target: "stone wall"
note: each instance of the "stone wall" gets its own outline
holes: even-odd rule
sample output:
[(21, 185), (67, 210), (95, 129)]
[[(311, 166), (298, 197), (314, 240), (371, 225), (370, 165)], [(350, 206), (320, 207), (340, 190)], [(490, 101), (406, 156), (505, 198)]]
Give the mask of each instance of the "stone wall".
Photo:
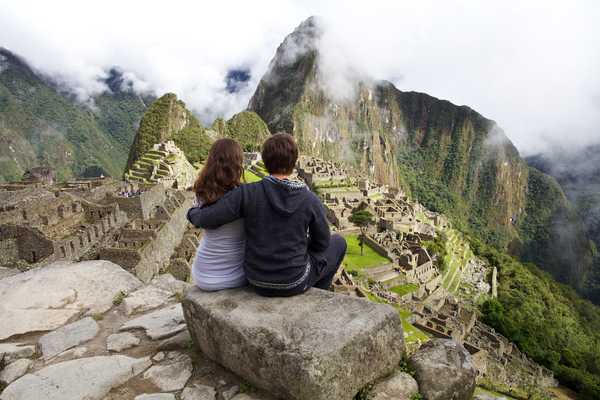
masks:
[(135, 270), (141, 259), (141, 256), (138, 250), (134, 248), (128, 248), (107, 247), (100, 249), (99, 256), (100, 259), (107, 260), (111, 261), (125, 269), (131, 271)]
[(13, 263), (19, 259), (19, 250), (18, 243), (16, 238), (8, 238), (6, 239), (0, 240), (0, 266), (7, 265)]
[(148, 281), (161, 270), (165, 269), (175, 248), (180, 242), (183, 235), (187, 228), (188, 224), (186, 216), (188, 210), (192, 205), (192, 200), (187, 198), (170, 216), (171, 218), (162, 227), (157, 233), (156, 239), (151, 241), (140, 251), (141, 259), (136, 267), (135, 272), (136, 276), (144, 281)]
[[(54, 199), (60, 199), (58, 203), (51, 201), (44, 214), (37, 214), (42, 212), (39, 208), (39, 202), (32, 203), (37, 207), (28, 208), (24, 207), (20, 208), (21, 218), (25, 217), (21, 224), (5, 224), (0, 227), (0, 240), (16, 240), (18, 251), (18, 259), (31, 264), (39, 264), (63, 259), (70, 260), (78, 260), (110, 231), (118, 228), (127, 222), (127, 215), (119, 210), (118, 205), (106, 206), (101, 206), (82, 200), (74, 200), (69, 196), (60, 194)], [(33, 221), (40, 222), (39, 227), (35, 227)], [(29, 219), (33, 220), (31, 224), (25, 223)]]
[(154, 207), (154, 212), (150, 219), (138, 219), (131, 223), (125, 228), (120, 231), (120, 237), (117, 245), (100, 249), (100, 258), (114, 262), (133, 273), (143, 281), (148, 282), (158, 273), (167, 269), (170, 263), (170, 259), (176, 248), (180, 243), (189, 224), (186, 217), (187, 211), (193, 204), (192, 194), (179, 191), (169, 191), (162, 204)]
[(138, 195), (127, 197), (119, 196), (112, 193), (107, 196), (106, 202), (110, 203), (115, 202), (119, 205), (120, 209), (127, 213), (130, 219), (148, 219), (153, 215), (155, 208), (163, 203), (166, 198), (166, 190), (163, 185), (159, 184), (154, 185), (141, 185), (142, 192)]
[[(54, 244), (49, 240), (36, 228), (29, 228), (24, 226), (10, 225), (2, 225), (0, 228), (0, 241), (12, 240), (18, 247), (17, 252), (18, 258), (32, 264), (48, 258), (54, 258), (55, 255)], [(18, 260), (8, 260), (8, 262), (15, 262)]]
[(366, 235), (365, 239), (365, 243), (381, 256), (389, 258), (393, 260), (395, 258), (389, 254), (387, 249), (379, 244), (374, 239), (367, 235)]

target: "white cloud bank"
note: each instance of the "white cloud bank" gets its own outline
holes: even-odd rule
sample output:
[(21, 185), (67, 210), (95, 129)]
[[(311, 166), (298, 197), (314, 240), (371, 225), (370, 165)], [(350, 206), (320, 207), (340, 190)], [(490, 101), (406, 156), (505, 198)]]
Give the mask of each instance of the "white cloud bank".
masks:
[[(218, 115), (228, 116), (244, 108), (280, 42), (301, 21), (313, 14), (322, 16), (326, 26), (323, 47), (327, 69), (364, 72), (378, 79), (389, 79), (402, 90), (422, 91), (458, 104), (466, 104), (499, 123), (519, 148), (526, 153), (542, 149), (549, 142), (567, 145), (600, 141), (600, 24), (600, 2), (594, 1), (413, 1), (309, 1), (277, 0), (215, 2), (175, 0), (169, 2), (104, 0), (99, 2), (3, 0), (0, 14), (0, 44), (24, 57), (37, 68), (65, 82), (82, 98), (106, 89), (98, 81), (112, 65), (121, 67), (138, 88), (160, 93), (174, 91), (208, 122)], [(225, 78), (228, 70), (241, 67), (251, 70), (251, 79), (246, 89), (234, 94), (227, 93)]]

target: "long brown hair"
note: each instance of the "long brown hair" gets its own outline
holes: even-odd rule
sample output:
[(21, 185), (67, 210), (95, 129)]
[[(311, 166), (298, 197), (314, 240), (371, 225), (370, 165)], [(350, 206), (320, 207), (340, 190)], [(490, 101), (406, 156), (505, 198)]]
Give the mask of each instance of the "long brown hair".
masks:
[(225, 193), (241, 184), (241, 180), (243, 173), (243, 153), (240, 145), (234, 140), (227, 138), (222, 138), (213, 143), (210, 150), (205, 164), (194, 184), (194, 191), (198, 199), (205, 204), (210, 204), (215, 202), (221, 198)]

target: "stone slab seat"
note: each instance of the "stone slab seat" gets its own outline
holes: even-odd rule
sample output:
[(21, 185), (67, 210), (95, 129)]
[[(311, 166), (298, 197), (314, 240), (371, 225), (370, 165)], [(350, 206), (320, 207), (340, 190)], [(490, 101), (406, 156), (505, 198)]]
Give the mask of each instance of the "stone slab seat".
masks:
[(403, 332), (398, 313), (393, 307), (313, 288), (303, 295), (284, 298), (269, 298), (257, 296), (250, 288), (206, 292), (194, 287), (186, 292), (183, 302), (184, 315), (194, 343), (205, 355), (254, 385), (286, 400), (350, 400), (362, 387), (378, 378), (389, 374), (398, 364), (404, 352)]

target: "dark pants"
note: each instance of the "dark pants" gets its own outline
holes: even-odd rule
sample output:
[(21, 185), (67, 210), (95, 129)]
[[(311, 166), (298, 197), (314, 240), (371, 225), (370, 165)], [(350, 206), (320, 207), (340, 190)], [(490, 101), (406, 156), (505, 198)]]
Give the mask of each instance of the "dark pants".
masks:
[(294, 288), (285, 290), (277, 290), (254, 287), (257, 293), (264, 296), (275, 297), (280, 297), (291, 296), (303, 293), (311, 287), (314, 287), (327, 290), (331, 287), (333, 279), (341, 264), (346, 253), (347, 245), (345, 240), (340, 234), (332, 234), (329, 246), (324, 253), (326, 264), (317, 266), (315, 261), (311, 260), (311, 270), (307, 280)]

